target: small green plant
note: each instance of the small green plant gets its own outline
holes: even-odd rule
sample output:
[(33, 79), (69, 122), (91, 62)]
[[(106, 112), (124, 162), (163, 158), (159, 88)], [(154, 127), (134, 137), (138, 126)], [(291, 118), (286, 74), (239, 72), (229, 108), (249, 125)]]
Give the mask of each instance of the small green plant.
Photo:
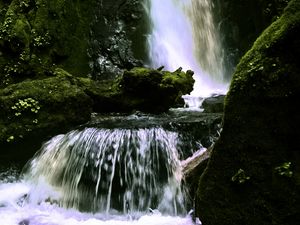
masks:
[(250, 177), (248, 176), (246, 176), (245, 171), (243, 169), (239, 169), (236, 174), (233, 175), (231, 179), (232, 181), (232, 182), (240, 184), (246, 183), (245, 182), (250, 179)]
[(27, 112), (29, 112), (37, 114), (40, 108), (39, 103), (38, 101), (32, 98), (27, 98), (25, 99), (19, 99), (17, 103), (16, 103), (10, 108), (13, 109), (15, 111), (14, 115), (17, 116), (17, 117), (22, 115), (22, 113)]
[(34, 47), (43, 47), (49, 45), (50, 43), (51, 38), (48, 32), (45, 32), (47, 33), (43, 34), (43, 36), (38, 34), (35, 29), (31, 29), (33, 30), (31, 31), (33, 36), (33, 43)]
[(291, 170), (291, 162), (286, 162), (281, 165), (277, 167), (275, 167), (275, 171), (278, 175), (288, 177), (292, 177), (293, 173)]
[(29, 6), (29, 0), (20, 0), (19, 6), (21, 7), (19, 8), (28, 8)]
[(11, 36), (10, 34), (11, 26), (13, 21), (12, 17), (12, 13), (10, 12), (8, 12), (5, 19), (4, 23), (0, 27), (0, 40), (5, 39), (7, 36), (8, 40)]
[(7, 142), (11, 142), (14, 141), (14, 136), (11, 136), (7, 138)]

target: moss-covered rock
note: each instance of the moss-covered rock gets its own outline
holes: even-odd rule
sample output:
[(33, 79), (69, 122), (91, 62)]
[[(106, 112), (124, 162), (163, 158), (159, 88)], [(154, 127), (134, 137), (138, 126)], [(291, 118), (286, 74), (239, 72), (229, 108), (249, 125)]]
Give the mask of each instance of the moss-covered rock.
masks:
[(175, 105), (182, 95), (190, 93), (193, 89), (194, 80), (192, 76), (194, 72), (190, 71), (185, 72), (181, 71), (177, 71), (171, 72), (139, 67), (136, 67), (131, 70), (125, 70), (122, 77), (116, 80), (112, 80), (100, 81), (96, 83), (91, 82), (86, 91), (94, 100), (94, 110), (97, 112), (130, 112), (136, 110), (147, 112), (158, 113), (166, 111), (171, 107)]
[(196, 213), (205, 225), (224, 225), (257, 224), (264, 225), (275, 224), (282, 225), (295, 224), (300, 218), (300, 160), (298, 139), (300, 135), (299, 101), (300, 97), (300, 66), (297, 57), (300, 53), (300, 1), (293, 0), (284, 11), (283, 15), (264, 31), (254, 44), (252, 48), (241, 60), (235, 72), (228, 95), (226, 96), (223, 129), (220, 139), (215, 145), (207, 168), (201, 177), (196, 198)]
[[(0, 155), (9, 154), (8, 149), (13, 149), (11, 154), (18, 152), (20, 148), (24, 148), (25, 142), (29, 148), (34, 139), (38, 145), (43, 140), (48, 137), (68, 130), (74, 127), (89, 121), (91, 112), (130, 112), (135, 110), (158, 113), (168, 110), (182, 95), (187, 94), (192, 91), (194, 81), (192, 77), (192, 71), (186, 73), (181, 71), (169, 72), (143, 68), (135, 68), (129, 71), (125, 71), (121, 79), (96, 82), (88, 78), (82, 78), (74, 77), (62, 69), (58, 68), (53, 71), (53, 76), (44, 79), (30, 80), (17, 83), (0, 90)], [(33, 146), (31, 151), (36, 150)]]
[[(11, 85), (4, 89), (0, 90), (0, 144), (1, 148), (0, 155), (5, 155), (16, 154), (22, 157), (22, 152), (26, 153), (24, 144), (28, 143), (27, 150), (30, 154), (36, 150), (34, 147), (46, 138), (54, 134), (66, 131), (78, 124), (83, 123), (89, 120), (92, 109), (92, 101), (88, 95), (75, 83), (79, 81), (61, 69), (54, 72), (56, 76), (40, 80), (26, 81), (16, 84)], [(37, 143), (29, 146), (33, 142)]]
[(13, 83), (19, 82), (29, 77), (43, 77), (53, 70), (53, 65), (55, 64), (77, 76), (84, 76), (88, 74), (90, 70), (87, 52), (89, 46), (90, 24), (92, 23), (98, 1), (94, 0), (89, 0), (88, 2), (68, 0), (14, 0), (9, 3), (6, 1), (1, 1), (2, 8), (0, 14), (0, 86), (4, 87)]

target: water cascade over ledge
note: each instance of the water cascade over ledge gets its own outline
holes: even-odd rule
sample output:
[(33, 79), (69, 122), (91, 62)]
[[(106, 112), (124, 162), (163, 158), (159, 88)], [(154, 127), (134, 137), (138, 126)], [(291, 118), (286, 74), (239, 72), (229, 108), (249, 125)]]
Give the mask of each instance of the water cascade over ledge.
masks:
[(124, 128), (108, 128), (88, 127), (70, 132), (66, 134), (57, 135), (44, 144), (38, 153), (27, 164), (23, 170), (23, 175), (20, 180), (16, 180), (16, 176), (13, 172), (8, 176), (0, 173), (0, 215), (6, 225), (21, 224), (31, 224), (35, 225), (48, 224), (68, 225), (127, 224), (157, 224), (181, 224), (190, 225), (194, 224), (191, 216), (187, 214), (187, 191), (182, 182), (182, 163), (181, 159), (185, 147), (183, 138), (179, 133), (165, 129), (159, 126), (141, 128), (136, 127)]
[[(184, 96), (190, 106), (199, 107), (203, 98), (208, 97), (214, 94), (226, 94), (228, 87), (228, 83), (224, 78), (224, 68), (222, 47), (220, 43), (219, 36), (213, 20), (212, 11), (212, 3), (208, 0), (166, 0), (162, 1), (158, 0), (148, 0), (147, 4), (147, 8), (152, 30), (148, 38), (148, 42), (150, 63), (152, 67), (157, 68), (163, 66), (168, 70), (173, 71), (181, 67), (185, 70), (193, 70), (195, 82), (194, 89), (190, 96)], [(195, 103), (195, 98), (198, 99)]]
[(73, 208), (86, 211), (112, 213), (117, 212), (125, 213), (146, 212), (151, 208), (170, 215), (176, 215), (184, 212), (184, 198), (181, 188), (181, 178), (180, 163), (177, 150), (178, 146), (178, 136), (176, 132), (165, 131), (161, 128), (129, 129), (109, 129), (87, 128), (82, 131), (73, 131), (65, 135), (56, 136), (44, 145), (39, 155), (30, 162), (27, 179), (34, 183), (37, 189), (42, 188), (46, 185), (53, 187), (50, 193), (43, 191), (41, 197), (35, 194), (40, 192), (35, 190), (28, 196), (36, 202), (43, 201), (57, 202), (60, 206), (67, 208)]

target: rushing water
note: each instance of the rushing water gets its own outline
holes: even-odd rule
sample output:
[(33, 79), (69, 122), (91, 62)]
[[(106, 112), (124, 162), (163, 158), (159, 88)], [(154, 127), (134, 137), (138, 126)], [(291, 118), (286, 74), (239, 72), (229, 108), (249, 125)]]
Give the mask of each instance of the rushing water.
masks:
[(194, 224), (186, 209), (185, 189), (182, 185), (181, 162), (179, 158), (182, 150), (180, 138), (176, 132), (165, 130), (159, 127), (145, 128), (134, 128), (128, 129), (122, 128), (108, 129), (91, 127), (80, 130), (75, 130), (63, 135), (59, 135), (46, 142), (38, 153), (26, 166), (20, 179), (18, 179), (15, 171), (7, 171), (0, 176), (0, 216), (1, 224), (10, 225), (67, 225), (122, 224)]
[(211, 96), (213, 94), (225, 94), (227, 91), (227, 83), (224, 79), (224, 75), (223, 54), (219, 39), (217, 30), (214, 23), (212, 13), (212, 4), (210, 0), (148, 0), (147, 4), (148, 14), (151, 20), (152, 30), (148, 38), (149, 56), (152, 67), (157, 67), (164, 66), (165, 69), (173, 71), (181, 67), (185, 70), (191, 69), (195, 72), (194, 76), (195, 82), (194, 89), (190, 96), (185, 96), (188, 104), (198, 107), (201, 102), (193, 100)]

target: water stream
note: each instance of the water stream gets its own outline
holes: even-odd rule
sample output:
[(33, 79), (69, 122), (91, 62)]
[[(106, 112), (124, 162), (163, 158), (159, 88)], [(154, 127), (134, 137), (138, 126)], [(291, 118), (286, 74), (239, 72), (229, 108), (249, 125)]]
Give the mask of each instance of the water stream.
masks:
[(191, 107), (198, 108), (201, 104), (201, 100), (214, 94), (226, 94), (229, 82), (224, 79), (224, 68), (222, 47), (219, 40), (218, 32), (214, 23), (212, 12), (212, 2), (208, 0), (148, 0), (147, 8), (151, 23), (152, 28), (148, 38), (149, 56), (151, 67), (158, 68), (164, 65), (164, 69), (173, 71), (181, 67), (184, 70), (193, 70), (195, 82), (193, 92), (189, 95), (183, 96), (187, 104)]
[(177, 132), (166, 130), (160, 127), (138, 128), (116, 128), (112, 129), (92, 127), (88, 127), (81, 130), (74, 130), (66, 134), (57, 135), (44, 144), (39, 152), (27, 163), (19, 179), (14, 171), (0, 174), (0, 217), (3, 224), (10, 225), (20, 224), (40, 225), (45, 224), (49, 225), (80, 224), (185, 224), (194, 224), (192, 218), (187, 213), (186, 191), (182, 184), (181, 157), (183, 153), (181, 138)]

